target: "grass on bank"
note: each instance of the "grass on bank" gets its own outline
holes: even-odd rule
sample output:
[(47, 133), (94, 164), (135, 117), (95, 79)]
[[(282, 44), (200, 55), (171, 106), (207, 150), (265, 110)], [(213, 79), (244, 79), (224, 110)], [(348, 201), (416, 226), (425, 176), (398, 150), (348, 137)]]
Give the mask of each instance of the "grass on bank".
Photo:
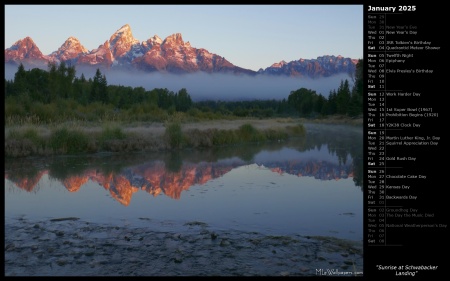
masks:
[(183, 130), (180, 117), (165, 122), (163, 137), (151, 136), (144, 137), (135, 132), (126, 133), (118, 123), (105, 123), (100, 132), (94, 132), (85, 127), (77, 125), (59, 125), (49, 126), (47, 130), (43, 130), (39, 127), (25, 126), (17, 126), (10, 128), (5, 136), (5, 157), (18, 157), (36, 155), (55, 155), (106, 152), (117, 152), (159, 150), (170, 150), (188, 148), (200, 148), (254, 142), (281, 141), (291, 137), (305, 136), (306, 132), (302, 124), (266, 129), (258, 129), (249, 123), (245, 123), (236, 129), (219, 129), (213, 128), (203, 130), (195, 129)]

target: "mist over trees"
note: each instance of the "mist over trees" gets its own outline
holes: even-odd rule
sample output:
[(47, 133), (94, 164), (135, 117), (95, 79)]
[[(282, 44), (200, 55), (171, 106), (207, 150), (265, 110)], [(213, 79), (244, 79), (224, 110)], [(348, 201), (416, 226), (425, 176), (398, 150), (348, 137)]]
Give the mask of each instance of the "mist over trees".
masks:
[(353, 88), (350, 88), (349, 81), (347, 80), (341, 80), (340, 84), (336, 90), (332, 90), (327, 98), (320, 94), (318, 94), (314, 91), (309, 89), (303, 88), (291, 92), (288, 98), (288, 104), (294, 107), (296, 111), (300, 116), (307, 117), (314, 117), (330, 115), (343, 115), (355, 117), (363, 114), (363, 86), (362, 82), (363, 78), (363, 61), (359, 60), (357, 64), (354, 79), (355, 79)]
[(220, 118), (228, 116), (265, 118), (280, 116), (296, 116), (310, 118), (318, 118), (331, 115), (343, 115), (353, 117), (360, 116), (363, 112), (363, 61), (359, 60), (356, 69), (352, 88), (348, 80), (342, 80), (335, 90), (331, 90), (328, 97), (318, 94), (314, 90), (303, 88), (291, 91), (287, 99), (263, 99), (224, 101), (218, 100), (205, 100), (194, 102), (185, 87), (176, 92), (170, 91), (166, 88), (155, 88), (149, 91), (142, 87), (136, 87), (117, 85), (108, 85), (107, 77), (98, 68), (93, 77), (87, 79), (83, 74), (77, 78), (75, 67), (67, 65), (63, 62), (59, 64), (48, 64), (48, 71), (36, 68), (27, 71), (21, 63), (12, 81), (5, 78), (5, 118), (16, 118), (22, 116), (33, 116), (44, 122), (49, 122), (57, 120), (77, 120), (94, 121), (99, 120), (144, 121), (163, 121), (175, 113), (180, 112), (194, 118)]

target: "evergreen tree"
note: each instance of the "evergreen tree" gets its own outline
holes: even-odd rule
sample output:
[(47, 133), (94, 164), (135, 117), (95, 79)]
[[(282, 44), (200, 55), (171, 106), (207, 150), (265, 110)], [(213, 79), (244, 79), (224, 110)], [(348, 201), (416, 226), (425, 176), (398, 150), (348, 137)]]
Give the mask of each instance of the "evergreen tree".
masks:
[(158, 107), (164, 109), (168, 109), (173, 106), (174, 108), (175, 106), (175, 94), (171, 91), (170, 91), (166, 88), (162, 89), (157, 89), (158, 93)]
[(336, 90), (332, 90), (329, 95), (327, 105), (327, 113), (328, 115), (332, 115), (337, 113), (337, 95)]
[(348, 80), (346, 79), (345, 81), (341, 80), (341, 82), (337, 92), (337, 114), (346, 115), (348, 112), (351, 95)]
[(46, 101), (47, 102), (49, 103), (56, 100), (57, 95), (58, 97), (59, 88), (58, 73), (57, 68), (55, 63), (50, 63), (48, 64), (49, 72), (48, 95)]
[(320, 114), (323, 115), (324, 113), (324, 109), (326, 106), (327, 101), (325, 97), (321, 94), (319, 94), (316, 100), (315, 105), (315, 112)]
[(14, 85), (13, 81), (7, 80), (5, 77), (5, 97), (8, 97), (13, 95), (14, 93)]
[(318, 97), (318, 96), (315, 91), (309, 89), (303, 88), (302, 88), (295, 91), (291, 91), (290, 95), (288, 97), (288, 102), (292, 107), (296, 109), (300, 116), (309, 116), (313, 115), (314, 112), (315, 114), (315, 104)]
[(29, 90), (30, 97), (32, 101), (38, 101), (43, 103), (48, 102), (49, 98), (48, 87), (49, 82), (48, 79), (48, 72), (38, 68), (34, 68), (27, 72), (27, 83)]
[(357, 62), (356, 67), (354, 83), (351, 94), (351, 98), (349, 108), (349, 115), (352, 116), (357, 116), (362, 114), (363, 112), (363, 105), (364, 101), (363, 94), (363, 80), (364, 76), (363, 69), (363, 60), (359, 58), (358, 64)]
[(23, 64), (21, 62), (20, 64), (16, 73), (15, 72), (14, 81), (14, 91), (18, 94), (26, 93), (27, 89), (27, 84), (26, 77), (27, 73), (26, 72)]
[(175, 102), (176, 110), (179, 111), (185, 112), (190, 109), (192, 105), (192, 101), (190, 96), (185, 88), (183, 88), (176, 94), (175, 95)]
[(97, 68), (95, 75), (93, 79), (91, 91), (90, 101), (93, 102), (99, 101), (105, 104), (108, 103), (108, 98), (107, 83), (106, 76), (101, 73), (100, 69)]

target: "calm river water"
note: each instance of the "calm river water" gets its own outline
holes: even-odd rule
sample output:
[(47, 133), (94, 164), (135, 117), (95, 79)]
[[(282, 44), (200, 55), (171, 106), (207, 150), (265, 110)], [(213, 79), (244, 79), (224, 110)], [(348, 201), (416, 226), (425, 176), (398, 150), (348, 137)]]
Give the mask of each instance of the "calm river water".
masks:
[(169, 153), (132, 153), (124, 155), (110, 155), (105, 154), (5, 160), (5, 220), (23, 217), (31, 220), (76, 217), (86, 221), (140, 226), (145, 225), (160, 229), (175, 229), (187, 222), (207, 223), (210, 228), (255, 231), (271, 234), (323, 235), (354, 240), (363, 240), (363, 170), (362, 166), (363, 140), (362, 128), (331, 125), (309, 125), (307, 137), (283, 142), (232, 146), (203, 150), (187, 150)]

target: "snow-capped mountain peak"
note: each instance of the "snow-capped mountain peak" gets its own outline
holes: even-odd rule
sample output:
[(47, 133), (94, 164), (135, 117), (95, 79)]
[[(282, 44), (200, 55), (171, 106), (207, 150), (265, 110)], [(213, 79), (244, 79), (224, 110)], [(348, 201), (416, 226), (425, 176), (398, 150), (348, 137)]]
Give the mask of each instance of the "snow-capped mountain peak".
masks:
[(174, 33), (163, 40), (157, 34), (142, 42), (134, 38), (129, 24), (125, 24), (111, 35), (109, 39), (97, 48), (90, 51), (83, 47), (78, 39), (72, 36), (67, 39), (58, 50), (45, 57), (30, 37), (18, 41), (9, 48), (5, 49), (5, 63), (19, 64), (23, 62), (31, 65), (39, 63), (46, 66), (48, 62), (68, 62), (72, 65), (81, 66), (85, 65), (94, 67), (136, 69), (148, 72), (157, 71), (175, 73), (191, 73), (196, 72), (245, 74), (252, 75), (271, 75), (320, 77), (329, 76), (344, 72), (353, 73), (358, 60), (354, 59), (326, 55), (315, 59), (301, 59), (288, 62), (283, 60), (268, 67), (257, 71), (242, 68), (234, 65), (223, 57), (210, 52), (206, 49), (192, 47), (189, 41), (184, 42), (181, 33)]

